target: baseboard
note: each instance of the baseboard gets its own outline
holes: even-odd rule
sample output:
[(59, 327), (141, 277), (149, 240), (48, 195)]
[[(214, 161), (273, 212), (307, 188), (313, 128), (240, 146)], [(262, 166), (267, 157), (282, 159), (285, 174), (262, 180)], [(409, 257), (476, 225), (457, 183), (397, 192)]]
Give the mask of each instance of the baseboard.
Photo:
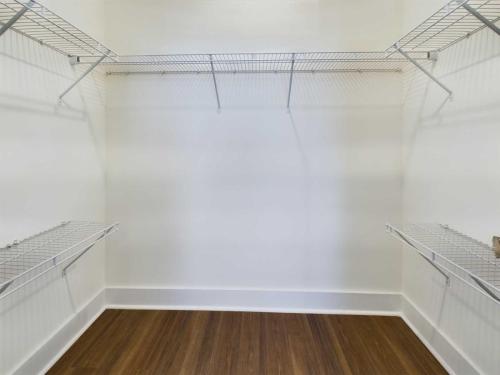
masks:
[(426, 346), (436, 358), (450, 374), (455, 374), (480, 375), (481, 373), (465, 355), (442, 333), (438, 327), (434, 326), (430, 320), (406, 297), (402, 295), (401, 317), (412, 330)]
[(105, 293), (105, 289), (103, 289), (98, 293), (79, 311), (73, 316), (51, 337), (43, 344), (18, 367), (13, 373), (14, 375), (41, 374), (45, 374), (50, 367), (55, 363), (97, 318), (106, 309)]
[(200, 310), (250, 311), (267, 312), (357, 314), (370, 315), (398, 315), (401, 308), (401, 296), (397, 293), (376, 293), (320, 291), (272, 290), (188, 289), (150, 288), (106, 288), (106, 300), (109, 308)]
[(113, 287), (102, 290), (84, 307), (63, 325), (61, 329), (50, 338), (21, 365), (13, 374), (18, 375), (45, 373), (99, 316), (106, 308), (134, 309), (209, 310), (271, 312), (340, 314), (359, 315), (382, 315), (401, 316), (407, 324), (447, 370), (451, 374), (479, 375), (480, 373), (468, 358), (458, 349), (453, 344), (410, 300), (398, 293), (341, 292), (331, 291), (263, 290), (198, 289), (166, 288), (123, 288)]

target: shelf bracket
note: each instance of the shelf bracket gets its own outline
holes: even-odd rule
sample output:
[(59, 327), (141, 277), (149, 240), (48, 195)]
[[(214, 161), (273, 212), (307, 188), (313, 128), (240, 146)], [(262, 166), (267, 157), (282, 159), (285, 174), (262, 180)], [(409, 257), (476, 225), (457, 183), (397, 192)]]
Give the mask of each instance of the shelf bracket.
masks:
[(220, 99), (219, 95), (217, 82), (215, 72), (212, 53), (209, 56), (210, 60), (211, 72), (212, 77), (215, 90), (216, 97), (217, 101), (217, 105), (219, 112), (221, 108)]
[(398, 44), (394, 44), (393, 47), (410, 62), (414, 65), (427, 76), (444, 90), (448, 93), (449, 96), (452, 96), (452, 91), (446, 86), (442, 83), (431, 73), (422, 66), (414, 59), (401, 49)]
[(16, 13), (10, 20), (1, 26), (0, 31), (0, 36), (2, 35), (16, 23), (34, 4), (34, 0), (30, 0), (27, 4), (22, 4), (23, 8)]
[(69, 263), (64, 267), (62, 271), (62, 275), (65, 276), (67, 272), (68, 267), (69, 268), (77, 261), (86, 253), (98, 242), (103, 238), (107, 236), (114, 228), (115, 230), (115, 226), (112, 226), (104, 231), (104, 232), (89, 245), (76, 257)]
[(472, 15), (475, 17), (483, 23), (492, 30), (498, 35), (500, 35), (500, 28), (495, 25), (495, 23), (489, 20), (485, 17), (477, 10), (469, 5), (467, 1), (459, 0), (460, 5), (465, 9)]
[(432, 259), (422, 253), (421, 250), (408, 239), (407, 239), (405, 235), (395, 228), (387, 224), (386, 228), (389, 233), (396, 236), (405, 243), (410, 246), (417, 250), (418, 254), (432, 266), (440, 273), (441, 273), (446, 280), (446, 285), (450, 287), (450, 279), (449, 275), (440, 268), (435, 262), (435, 254), (436, 253), (432, 252)]
[(82, 80), (98, 66), (104, 59), (108, 57), (108, 56), (111, 52), (110, 50), (106, 50), (108, 51), (103, 55), (86, 70), (82, 75), (65, 90), (59, 97), (59, 101), (62, 101), (63, 97), (68, 93)]
[(295, 53), (293, 53), (292, 56), (291, 67), (289, 81), (288, 93), (287, 104), (287, 108), (290, 109), (290, 105), (292, 88), (294, 72), (295, 64)]
[(432, 253), (434, 259), (430, 259), (419, 251), (419, 255), (425, 260), (440, 273), (445, 277), (447, 286), (450, 286), (450, 278), (440, 267), (435, 264), (435, 255), (436, 254)]
[(0, 294), (2, 294), (12, 283), (12, 281), (9, 282), (5, 284), (1, 287), (0, 288)]
[(469, 274), (469, 275), (476, 283), (481, 289), (483, 289), (486, 294), (487, 294), (496, 301), (499, 302), (500, 302), (500, 297), (499, 297), (487, 287), (484, 283), (474, 276)]

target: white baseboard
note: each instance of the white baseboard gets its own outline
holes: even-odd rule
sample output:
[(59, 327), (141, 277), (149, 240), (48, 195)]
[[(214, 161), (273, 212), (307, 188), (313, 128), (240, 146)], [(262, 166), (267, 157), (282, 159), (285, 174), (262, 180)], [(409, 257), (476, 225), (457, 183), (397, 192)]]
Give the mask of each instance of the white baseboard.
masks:
[(434, 326), (430, 320), (407, 298), (403, 295), (402, 302), (401, 317), (406, 323), (449, 373), (459, 375), (463, 374), (472, 375), (480, 375), (481, 373), (465, 355), (440, 331), (438, 327)]
[(420, 339), (447, 370), (451, 374), (479, 375), (480, 373), (466, 356), (458, 350), (448, 338), (444, 335), (408, 299), (398, 293), (338, 292), (334, 291), (254, 290), (181, 289), (159, 288), (123, 288), (113, 287), (104, 289), (70, 320), (15, 371), (14, 375), (41, 374), (50, 368), (97, 318), (106, 308), (132, 309), (205, 310), (310, 313), (364, 315), (384, 315), (401, 316)]
[(374, 293), (321, 291), (269, 290), (186, 289), (148, 288), (106, 288), (106, 299), (109, 308), (193, 310), (215, 310), (238, 311), (316, 313), (371, 315), (398, 315), (401, 308), (401, 295), (397, 293)]
[(50, 367), (57, 361), (99, 316), (106, 309), (105, 290), (103, 289), (72, 317), (51, 337), (42, 345), (24, 362), (13, 372), (13, 375), (24, 375), (45, 374)]

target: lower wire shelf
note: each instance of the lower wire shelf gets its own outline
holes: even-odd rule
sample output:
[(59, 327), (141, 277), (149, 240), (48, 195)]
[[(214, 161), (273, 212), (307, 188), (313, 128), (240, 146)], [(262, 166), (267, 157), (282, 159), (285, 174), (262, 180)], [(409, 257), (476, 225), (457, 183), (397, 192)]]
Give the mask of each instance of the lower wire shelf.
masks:
[(118, 228), (118, 224), (110, 225), (84, 221), (69, 221), (18, 242), (17, 241), (0, 249), (0, 299), (5, 297), (52, 270), (64, 264), (63, 275), (69, 267), (98, 242), (103, 239)]
[(445, 225), (439, 224), (419, 224), (413, 223), (404, 225), (399, 229), (389, 224), (386, 225), (387, 231), (396, 238), (417, 250), (419, 254), (444, 275), (449, 286), (449, 274), (472, 287), (500, 304), (500, 259), (496, 258), (493, 248), (483, 243), (461, 233)]

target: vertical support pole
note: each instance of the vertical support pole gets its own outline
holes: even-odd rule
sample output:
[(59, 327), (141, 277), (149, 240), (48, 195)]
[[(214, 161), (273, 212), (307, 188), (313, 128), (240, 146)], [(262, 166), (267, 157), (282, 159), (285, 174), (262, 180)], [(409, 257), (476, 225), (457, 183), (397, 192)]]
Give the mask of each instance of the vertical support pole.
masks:
[(11, 19), (0, 28), (0, 36), (2, 35), (10, 28), (30, 9), (34, 3), (34, 2), (35, 1), (31, 0), (27, 3), (23, 4), (23, 8), (16, 13)]
[(465, 1), (460, 5), (475, 17), (482, 22), (488, 27), (492, 30), (498, 35), (500, 35), (500, 28), (495, 25), (496, 24), (492, 22), (485, 17), (478, 11), (474, 8), (472, 7)]
[(216, 96), (218, 109), (220, 112), (221, 107), (220, 100), (217, 83), (214, 66), (212, 53), (209, 55), (210, 59), (211, 72), (212, 76), (214, 85)]
[(296, 54), (294, 52), (292, 55), (291, 70), (290, 69), (289, 85), (287, 102), (287, 108), (290, 109), (291, 93), (292, 89), (293, 79), (295, 64), (295, 58)]
[(110, 53), (109, 49), (108, 51), (89, 67), (80, 77), (63, 92), (59, 97), (59, 101), (61, 101), (64, 96), (70, 91), (84, 78), (102, 62)]
[(452, 96), (452, 91), (447, 87), (443, 84), (428, 71), (423, 67), (414, 59), (410, 56), (404, 51), (396, 44), (394, 44), (394, 48), (409, 61), (414, 65), (421, 71), (437, 84), (451, 96)]

